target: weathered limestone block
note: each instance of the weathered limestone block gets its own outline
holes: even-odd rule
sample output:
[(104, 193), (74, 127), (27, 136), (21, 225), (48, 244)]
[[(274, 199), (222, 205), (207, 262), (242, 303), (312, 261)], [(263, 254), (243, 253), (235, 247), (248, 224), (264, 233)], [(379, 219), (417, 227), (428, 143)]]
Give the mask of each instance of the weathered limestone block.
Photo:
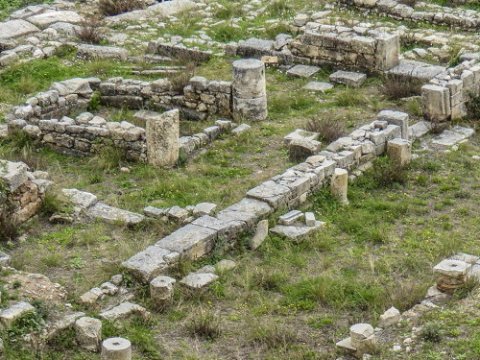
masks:
[(287, 226), (285, 225), (277, 225), (270, 230), (273, 233), (278, 235), (289, 239), (295, 242), (298, 242), (308, 235), (325, 226), (325, 223), (320, 221), (315, 221), (315, 226), (308, 226), (304, 224), (296, 224)]
[(125, 210), (110, 206), (102, 202), (98, 202), (93, 205), (86, 210), (87, 217), (88, 216), (95, 219), (101, 219), (107, 222), (112, 223), (123, 223), (127, 225), (135, 225), (141, 223), (146, 218), (142, 215)]
[(218, 279), (218, 275), (211, 273), (206, 273), (194, 272), (196, 273), (191, 273), (184, 277), (180, 282), (183, 285), (192, 290), (199, 289), (203, 288), (209, 285)]
[(392, 160), (396, 164), (401, 167), (404, 167), (410, 163), (412, 155), (411, 152), (411, 146), (407, 139), (397, 138), (387, 142), (387, 154)]
[(379, 327), (384, 328), (390, 327), (390, 326), (394, 325), (400, 321), (401, 315), (400, 311), (394, 307), (391, 307), (380, 316)]
[(377, 118), (381, 121), (386, 121), (390, 124), (396, 125), (401, 128), (401, 137), (406, 140), (408, 140), (409, 133), (408, 131), (408, 127), (409, 115), (406, 113), (390, 110), (383, 110), (378, 114)]
[(320, 150), (321, 142), (314, 140), (309, 140), (295, 139), (290, 142), (289, 147), (289, 156), (291, 161), (301, 161), (312, 155), (316, 154)]
[(268, 220), (261, 220), (257, 225), (256, 230), (254, 235), (249, 241), (249, 245), (250, 249), (254, 250), (258, 248), (264, 241), (268, 235), (269, 225)]
[(76, 321), (74, 326), (76, 334), (76, 340), (80, 347), (86, 350), (94, 352), (98, 351), (101, 339), (102, 322), (98, 319), (87, 317), (82, 317), (77, 320)]
[(348, 187), (348, 171), (340, 168), (336, 168), (332, 177), (331, 182), (331, 190), (333, 195), (338, 199), (341, 204), (346, 205), (349, 203), (347, 195)]
[(1, 326), (5, 329), (9, 329), (15, 322), (17, 320), (30, 313), (35, 312), (35, 308), (30, 304), (26, 302), (18, 302), (0, 312), (0, 322)]
[(178, 260), (179, 254), (157, 246), (151, 246), (143, 251), (138, 253), (122, 263), (122, 267), (123, 267), (143, 282), (148, 282), (153, 278), (158, 275)]
[(191, 224), (190, 223), (157, 242), (155, 246), (174, 252), (191, 259), (197, 259), (209, 253), (212, 249), (217, 238), (218, 232), (212, 229)]
[(332, 82), (337, 83), (356, 88), (360, 87), (366, 80), (367, 78), (366, 74), (355, 72), (342, 71), (340, 70), (330, 75), (329, 80)]
[(173, 297), (174, 285), (177, 281), (175, 279), (167, 276), (159, 276), (155, 278), (150, 282), (150, 295), (152, 300), (156, 306), (162, 307), (169, 303)]
[(125, 49), (117, 47), (105, 46), (94, 45), (86, 44), (81, 44), (77, 46), (77, 57), (85, 59), (114, 59), (119, 60), (126, 61), (128, 57), (128, 51)]
[(283, 225), (291, 225), (298, 221), (302, 220), (304, 217), (304, 213), (298, 210), (292, 210), (287, 213), (280, 216), (279, 219), (279, 223)]
[(107, 310), (100, 313), (100, 318), (112, 321), (121, 320), (128, 318), (134, 315), (139, 316), (144, 319), (148, 319), (150, 317), (150, 313), (143, 307), (137, 304), (128, 302), (124, 302), (119, 305)]
[(132, 360), (132, 353), (131, 344), (129, 340), (123, 338), (117, 337), (109, 338), (103, 341), (102, 346), (101, 354), (102, 360)]
[(255, 59), (244, 59), (233, 62), (233, 72), (234, 78), (232, 86), (233, 96), (233, 118), (236, 120), (253, 120), (258, 121), (266, 119), (268, 114), (267, 107), (266, 82), (265, 79), (265, 66), (263, 62)]
[(179, 156), (179, 121), (180, 119), (178, 110), (172, 110), (156, 116), (147, 117), (146, 130), (147, 146), (148, 162), (152, 165), (161, 167), (168, 166), (172, 166), (177, 163)]
[(381, 33), (377, 38), (377, 45), (375, 57), (376, 57), (376, 67), (378, 70), (385, 71), (390, 69), (399, 64), (400, 46), (400, 36), (397, 34), (393, 34)]
[(425, 116), (430, 120), (437, 121), (443, 121), (448, 119), (451, 117), (450, 92), (448, 88), (442, 86), (436, 85), (428, 84), (421, 87), (422, 94), (422, 103)]

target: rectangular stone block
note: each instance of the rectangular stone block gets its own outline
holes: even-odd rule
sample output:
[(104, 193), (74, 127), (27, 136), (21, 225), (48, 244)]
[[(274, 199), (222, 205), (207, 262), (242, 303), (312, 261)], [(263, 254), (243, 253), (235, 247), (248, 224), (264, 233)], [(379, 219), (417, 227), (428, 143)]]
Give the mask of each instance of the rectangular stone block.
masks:
[(450, 96), (450, 92), (448, 88), (441, 86), (428, 84), (421, 87), (423, 109), (426, 117), (431, 120), (436, 120), (441, 121), (446, 120), (451, 117)]
[(155, 246), (157, 246), (177, 253), (190, 259), (197, 259), (207, 254), (212, 250), (218, 235), (218, 231), (208, 228), (196, 225), (188, 224), (157, 242)]

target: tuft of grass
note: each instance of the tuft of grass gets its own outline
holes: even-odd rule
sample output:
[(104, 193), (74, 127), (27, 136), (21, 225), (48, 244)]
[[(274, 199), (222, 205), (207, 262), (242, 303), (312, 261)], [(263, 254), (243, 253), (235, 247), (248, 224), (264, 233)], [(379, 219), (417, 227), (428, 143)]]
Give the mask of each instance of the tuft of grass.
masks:
[(430, 322), (426, 324), (425, 324), (422, 329), (420, 335), (423, 340), (426, 341), (433, 343), (438, 343), (441, 341), (442, 337), (442, 333), (441, 328), (439, 324), (435, 322)]
[(196, 313), (187, 325), (187, 330), (191, 337), (197, 337), (209, 340), (214, 340), (221, 335), (220, 318), (212, 313), (208, 311), (201, 311)]
[(104, 38), (101, 32), (101, 21), (95, 17), (91, 17), (84, 22), (81, 26), (79, 30), (75, 31), (77, 36), (82, 42), (92, 44), (101, 44)]
[(371, 172), (376, 183), (378, 187), (387, 187), (392, 186), (398, 184), (403, 185), (407, 182), (408, 176), (408, 172), (406, 168), (402, 167), (395, 163), (388, 157), (378, 157), (374, 162), (374, 166)]
[(270, 322), (266, 322), (261, 324), (257, 323), (252, 326), (250, 330), (249, 339), (254, 344), (266, 347), (267, 349), (271, 349), (286, 348), (291, 346), (298, 341), (296, 335), (291, 331), (283, 326), (278, 325), (280, 324)]
[(100, 0), (98, 4), (101, 13), (106, 16), (112, 16), (116, 15), (135, 10), (141, 9), (145, 7), (145, 3), (141, 0)]
[(333, 117), (329, 117), (327, 118), (313, 118), (308, 121), (306, 125), (306, 130), (314, 132), (319, 133), (322, 140), (328, 143), (332, 142), (336, 140), (344, 135), (346, 131), (344, 123)]

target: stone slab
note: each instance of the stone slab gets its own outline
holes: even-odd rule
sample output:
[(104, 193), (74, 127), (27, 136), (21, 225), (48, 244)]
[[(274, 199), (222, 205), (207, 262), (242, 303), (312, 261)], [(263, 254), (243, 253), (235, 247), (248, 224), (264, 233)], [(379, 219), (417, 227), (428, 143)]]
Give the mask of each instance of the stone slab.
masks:
[(315, 226), (308, 226), (304, 225), (300, 226), (292, 226), (278, 225), (271, 229), (270, 231), (275, 234), (285, 237), (294, 241), (298, 241), (302, 239), (302, 238), (319, 229), (325, 225), (325, 223), (317, 220)]
[(157, 242), (156, 246), (172, 251), (191, 259), (196, 259), (209, 253), (213, 247), (218, 235), (218, 231), (213, 229), (191, 224), (189, 224), (179, 229)]
[(316, 92), (320, 92), (324, 93), (334, 88), (334, 84), (333, 86), (332, 84), (325, 82), (312, 81), (308, 83), (303, 87), (304, 90)]
[(267, 202), (271, 206), (276, 209), (282, 206), (287, 205), (288, 201), (292, 194), (292, 192), (290, 188), (286, 186), (277, 184), (276, 182), (269, 180), (252, 189), (247, 192), (247, 196), (259, 200)]
[(92, 218), (101, 219), (107, 222), (112, 223), (118, 223), (116, 222), (124, 223), (127, 225), (133, 225), (141, 223), (145, 218), (143, 215), (114, 207), (113, 207), (101, 202), (97, 202), (95, 205), (87, 209), (87, 215)]
[(75, 189), (63, 189), (62, 191), (64, 195), (68, 197), (75, 207), (77, 207), (81, 209), (86, 209), (92, 206), (97, 203), (97, 197), (93, 194)]
[(474, 129), (459, 126), (455, 126), (450, 130), (446, 130), (441, 134), (437, 137), (432, 140), (432, 146), (437, 149), (444, 150), (449, 148), (471, 137), (475, 133)]
[(35, 33), (40, 31), (40, 29), (34, 25), (24, 20), (19, 19), (15, 20), (12, 20), (4, 22), (0, 22), (0, 39), (12, 39), (24, 36)]
[(329, 78), (331, 82), (342, 84), (352, 87), (359, 87), (365, 82), (367, 78), (366, 74), (355, 72), (342, 71), (338, 71), (332, 74), (331, 74)]
[(40, 28), (44, 29), (53, 24), (59, 22), (75, 24), (81, 24), (84, 20), (84, 18), (76, 12), (72, 11), (49, 11), (27, 18), (26, 20), (36, 26)]
[(151, 246), (142, 251), (141, 251), (122, 263), (122, 267), (127, 270), (135, 276), (146, 283), (166, 269), (179, 258), (179, 254), (157, 246)]
[(309, 78), (316, 74), (316, 73), (320, 71), (320, 68), (315, 66), (303, 65), (295, 65), (287, 71), (287, 75), (293, 76), (296, 77)]
[(218, 275), (216, 275), (212, 273), (190, 273), (180, 281), (181, 284), (186, 286), (191, 289), (199, 289), (205, 287), (209, 285), (218, 279)]
[(10, 192), (14, 192), (16, 190), (27, 181), (28, 181), (28, 177), (27, 173), (28, 169), (27, 165), (21, 162), (12, 162), (8, 161), (0, 160), (0, 181), (6, 183), (7, 187)]

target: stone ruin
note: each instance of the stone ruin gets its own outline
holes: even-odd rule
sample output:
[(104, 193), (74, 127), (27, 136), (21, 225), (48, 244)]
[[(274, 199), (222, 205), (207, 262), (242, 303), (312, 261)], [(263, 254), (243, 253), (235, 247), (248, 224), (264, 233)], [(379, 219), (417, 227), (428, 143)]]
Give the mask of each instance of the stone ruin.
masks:
[[(31, 218), (40, 210), (46, 191), (52, 183), (48, 178), (48, 174), (40, 171), (30, 172), (28, 166), (21, 162), (15, 162), (0, 160), (0, 218), (6, 219), (11, 226), (17, 226), (25, 222)], [(7, 226), (7, 224), (2, 224), (2, 226)]]
[[(181, 91), (176, 89), (169, 79), (161, 79), (150, 82), (117, 78), (102, 81), (96, 78), (73, 79), (55, 83), (48, 91), (40, 93), (30, 99), (23, 105), (15, 107), (7, 117), (10, 132), (22, 130), (32, 137), (62, 153), (84, 156), (96, 153), (106, 147), (114, 147), (124, 151), (127, 159), (151, 164), (155, 166), (171, 166), (177, 163), (181, 151), (186, 157), (199, 147), (211, 141), (224, 131), (230, 131), (233, 127), (232, 121), (217, 121), (216, 125), (208, 128), (196, 136), (179, 137), (179, 124), (180, 116), (190, 119), (205, 119), (210, 116), (222, 116), (231, 117), (239, 121), (250, 120), (257, 121), (267, 119), (267, 103), (264, 64), (257, 60), (241, 60), (234, 63), (234, 82), (210, 81), (202, 77), (193, 77)], [(111, 122), (87, 112), (83, 112), (74, 119), (69, 117), (76, 112), (85, 111), (96, 97), (102, 105), (140, 110), (134, 116), (146, 125), (142, 128), (127, 122)], [(163, 113), (148, 111), (143, 109), (163, 110), (174, 109)]]

